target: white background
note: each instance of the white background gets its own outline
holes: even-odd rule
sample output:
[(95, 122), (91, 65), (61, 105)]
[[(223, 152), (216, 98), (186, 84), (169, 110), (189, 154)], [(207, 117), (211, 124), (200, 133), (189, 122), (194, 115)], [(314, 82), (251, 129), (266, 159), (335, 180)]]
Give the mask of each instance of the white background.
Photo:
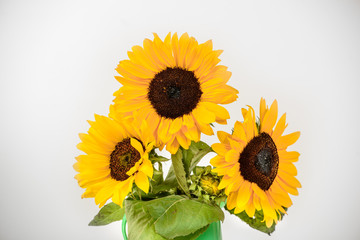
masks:
[[(152, 32), (157, 32), (163, 39), (168, 32), (188, 33), (200, 42), (213, 39), (214, 49), (223, 49), (222, 62), (233, 74), (229, 84), (239, 90), (239, 101), (226, 106), (232, 116), (228, 126), (216, 125), (216, 129), (230, 131), (236, 120), (242, 120), (240, 109), (248, 104), (258, 109), (260, 97), (264, 97), (269, 101), (278, 100), (280, 113), (287, 112), (289, 126), (286, 133), (301, 130), (301, 138), (291, 149), (301, 152), (300, 161), (296, 164), (302, 186), (299, 196), (292, 197), (294, 203), (284, 220), (278, 224), (276, 232), (270, 237), (253, 229), (228, 214), (222, 226), (224, 240), (253, 239), (359, 239), (360, 165), (359, 129), (360, 31), (360, 1), (119, 1), (2, 1), (0, 3), (0, 105), (1, 109), (0, 128), (0, 188), (0, 239), (88, 239), (122, 239), (120, 222), (101, 227), (87, 227), (88, 223), (98, 211), (93, 199), (81, 199), (82, 190), (74, 179), (75, 171), (71, 168), (79, 152), (75, 146), (79, 142), (78, 133), (88, 131), (87, 119), (93, 120), (93, 113), (107, 115), (113, 94), (121, 85), (112, 77), (117, 74), (114, 70), (120, 60), (127, 59), (126, 53), (134, 45), (141, 45), (144, 38), (152, 38)], [(210, 144), (217, 141), (216, 136), (202, 138)], [(210, 156), (202, 163), (207, 165)]]

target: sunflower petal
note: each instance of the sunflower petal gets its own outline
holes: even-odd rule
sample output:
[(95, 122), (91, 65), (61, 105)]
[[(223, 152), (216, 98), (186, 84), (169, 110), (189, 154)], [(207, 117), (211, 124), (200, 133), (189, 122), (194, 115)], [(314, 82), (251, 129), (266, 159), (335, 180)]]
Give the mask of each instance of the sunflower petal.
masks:
[(271, 134), (272, 134), (272, 130), (275, 124), (277, 119), (278, 109), (278, 105), (276, 100), (274, 100), (269, 110), (266, 112), (262, 122), (260, 124), (261, 132), (265, 132)]
[(148, 193), (149, 189), (149, 184), (148, 177), (142, 172), (140, 171), (136, 174), (135, 179), (135, 183), (140, 189), (146, 193)]
[(299, 131), (290, 134), (279, 137), (276, 143), (278, 150), (285, 149), (289, 146), (293, 144), (297, 141), (300, 136), (300, 132)]

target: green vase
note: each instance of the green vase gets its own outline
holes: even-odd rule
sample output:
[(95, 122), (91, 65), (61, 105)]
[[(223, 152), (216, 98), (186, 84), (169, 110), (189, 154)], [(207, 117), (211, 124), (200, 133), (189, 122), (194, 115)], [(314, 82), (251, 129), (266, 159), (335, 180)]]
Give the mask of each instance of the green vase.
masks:
[[(221, 230), (221, 226), (220, 221), (212, 223), (211, 223), (206, 231), (199, 236), (196, 240), (222, 240)], [(122, 231), (124, 239), (124, 240), (128, 240), (126, 233), (126, 224), (127, 222), (125, 214), (122, 221)]]

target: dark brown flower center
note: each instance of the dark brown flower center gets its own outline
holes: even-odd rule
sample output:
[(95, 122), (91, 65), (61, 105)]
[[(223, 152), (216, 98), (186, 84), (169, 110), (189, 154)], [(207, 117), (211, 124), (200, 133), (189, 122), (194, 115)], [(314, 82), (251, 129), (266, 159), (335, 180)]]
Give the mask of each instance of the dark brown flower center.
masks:
[(264, 191), (269, 189), (273, 182), (277, 174), (279, 163), (279, 159), (276, 146), (269, 134), (263, 132), (259, 135), (251, 140), (244, 149), (240, 156), (239, 160), (240, 166), (240, 172), (244, 179), (257, 184)]
[(197, 105), (200, 100), (202, 93), (198, 79), (195, 76), (194, 72), (177, 67), (173, 68), (168, 68), (156, 74), (150, 83), (148, 90), (148, 98), (154, 108), (159, 115), (166, 118), (174, 119), (190, 113)]
[(115, 150), (111, 153), (110, 158), (110, 174), (112, 178), (118, 181), (123, 181), (130, 177), (125, 173), (130, 170), (140, 158), (141, 157), (139, 152), (132, 146), (130, 142), (130, 138), (126, 138), (115, 146)]

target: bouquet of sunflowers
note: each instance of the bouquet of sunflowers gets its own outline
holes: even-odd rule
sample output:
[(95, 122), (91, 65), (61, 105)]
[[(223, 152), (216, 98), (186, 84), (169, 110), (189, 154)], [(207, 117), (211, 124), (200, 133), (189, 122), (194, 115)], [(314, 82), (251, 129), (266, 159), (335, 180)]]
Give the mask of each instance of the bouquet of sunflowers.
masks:
[[(211, 41), (200, 44), (186, 33), (179, 38), (176, 33), (171, 36), (170, 32), (163, 41), (156, 33), (153, 40), (145, 39), (142, 46), (134, 46), (128, 54), (129, 60), (121, 61), (115, 70), (121, 75), (115, 77), (123, 86), (114, 93), (115, 99), (108, 116), (95, 115), (95, 121), (89, 121), (90, 127), (87, 134), (80, 134), (81, 143), (76, 146), (86, 154), (77, 156), (74, 168), (78, 173), (75, 177), (81, 187), (85, 189), (82, 198), (95, 198), (95, 202), (101, 209), (89, 225), (104, 225), (127, 218), (128, 234), (130, 240), (147, 239), (199, 239), (206, 232), (210, 225), (224, 220), (224, 211), (229, 211), (254, 228), (269, 234), (275, 230), (275, 226), (292, 204), (289, 194), (296, 195), (301, 185), (296, 178), (297, 171), (293, 163), (298, 160), (299, 153), (295, 151), (287, 151), (287, 147), (296, 142), (301, 133), (283, 134), (287, 125), (285, 113), (278, 119), (278, 107), (276, 99), (269, 108), (264, 99), (260, 100), (259, 118), (256, 117), (254, 109), (250, 106), (241, 109), (243, 119), (236, 122), (231, 133), (217, 131), (219, 142), (209, 146), (201, 140), (201, 134), (214, 135), (213, 123), (226, 124), (230, 116), (227, 110), (221, 105), (234, 102), (237, 98), (238, 91), (227, 84), (231, 74), (224, 65), (219, 65), (221, 50), (214, 50)], [(199, 161), (211, 151), (217, 155), (210, 160), (211, 166), (198, 166)], [(171, 166), (165, 175), (162, 164), (167, 161), (171, 162)], [(163, 149), (171, 153), (171, 159), (161, 156)], [(110, 198), (112, 202), (106, 204)]]

